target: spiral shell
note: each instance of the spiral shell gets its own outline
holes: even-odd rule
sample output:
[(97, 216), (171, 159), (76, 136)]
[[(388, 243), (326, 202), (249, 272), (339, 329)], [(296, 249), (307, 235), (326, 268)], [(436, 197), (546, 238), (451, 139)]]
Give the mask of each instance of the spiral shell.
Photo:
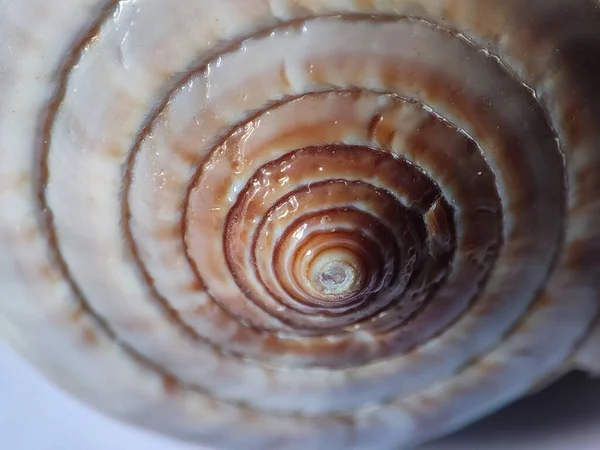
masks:
[(0, 91), (0, 239), (0, 330), (9, 342), (59, 385), (110, 415), (190, 441), (231, 449), (385, 449), (411, 446), (452, 431), (527, 393), (539, 384), (574, 368), (598, 369), (600, 338), (594, 328), (600, 292), (600, 98), (600, 8), (591, 0), (89, 0), (0, 0)]

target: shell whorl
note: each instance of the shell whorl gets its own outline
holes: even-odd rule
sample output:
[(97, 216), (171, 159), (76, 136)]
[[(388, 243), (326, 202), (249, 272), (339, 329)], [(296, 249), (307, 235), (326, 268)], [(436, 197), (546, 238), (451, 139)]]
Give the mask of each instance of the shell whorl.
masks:
[(538, 383), (576, 366), (578, 349), (593, 333), (600, 291), (600, 149), (598, 78), (600, 11), (591, 0), (498, 1), (486, 0), (221, 0), (125, 1), (65, 0), (58, 5), (38, 0), (5, 5), (0, 34), (8, 43), (0, 52), (0, 161), (0, 239), (0, 333), (58, 383), (111, 415), (182, 438), (222, 448), (388, 448), (413, 445), (451, 431), (525, 394)]

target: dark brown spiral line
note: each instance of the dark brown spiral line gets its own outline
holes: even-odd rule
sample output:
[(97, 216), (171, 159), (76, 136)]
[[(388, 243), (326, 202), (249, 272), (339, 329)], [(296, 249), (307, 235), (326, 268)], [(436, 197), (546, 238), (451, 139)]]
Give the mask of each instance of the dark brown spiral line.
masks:
[[(404, 283), (399, 283), (399, 277), (405, 272), (412, 273), (412, 267), (405, 270), (400, 269), (398, 260), (401, 254), (405, 264), (409, 258), (408, 251), (419, 252), (417, 266), (423, 265), (423, 256), (414, 238), (415, 232), (411, 232), (412, 241), (404, 254), (401, 248), (402, 240), (400, 236), (396, 236), (395, 232), (417, 228), (423, 229), (419, 236), (419, 245), (427, 239), (424, 233), (425, 226), (423, 219), (417, 216), (409, 219), (401, 217), (402, 209), (396, 212), (396, 224), (393, 218), (385, 225), (378, 221), (377, 218), (353, 209), (357, 222), (365, 220), (357, 230), (339, 228), (339, 232), (356, 233), (360, 230), (367, 231), (373, 227), (381, 227), (378, 233), (380, 238), (371, 237), (371, 245), (366, 244), (362, 246), (363, 259), (369, 258), (369, 249), (377, 253), (377, 241), (385, 250), (385, 245), (395, 245), (391, 259), (395, 260), (392, 269), (385, 269), (386, 260), (390, 260), (390, 256), (373, 259), (367, 263), (362, 264), (362, 271), (367, 279), (371, 269), (381, 273), (369, 283), (375, 283), (376, 286), (362, 286), (357, 294), (348, 298), (342, 297), (338, 299), (342, 304), (342, 323), (336, 325), (335, 307), (331, 300), (325, 303), (326, 306), (323, 311), (325, 322), (320, 325), (314, 324), (318, 327), (313, 331), (318, 332), (322, 327), (333, 332), (341, 325), (348, 320), (354, 321), (358, 318), (343, 320), (346, 312), (354, 314), (362, 310), (366, 320), (375, 316), (387, 307), (393, 301), (400, 297), (404, 288)], [(308, 167), (297, 168), (298, 159), (305, 160), (310, 166), (327, 172), (327, 167), (317, 167), (321, 159), (327, 161), (332, 153), (337, 153), (336, 161), (340, 158), (347, 161), (349, 165), (364, 166), (352, 158), (357, 158), (362, 161), (361, 154), (368, 155), (370, 160), (375, 155), (375, 166), (387, 160), (395, 166), (394, 174), (403, 179), (401, 170), (397, 170), (404, 165), (401, 161), (395, 160), (387, 154), (359, 147), (329, 146), (322, 148), (309, 148), (300, 150), (284, 156), (280, 160), (276, 160), (261, 168), (260, 172), (276, 172), (277, 166), (286, 165), (288, 160), (296, 160), (296, 168), (305, 175)], [(262, 309), (273, 315), (283, 322), (286, 323), (285, 311), (280, 313), (264, 304), (259, 295), (254, 295), (239, 272), (244, 271), (243, 262), (236, 264), (236, 260), (232, 254), (237, 249), (230, 243), (245, 225), (244, 213), (247, 207), (247, 199), (261, 195), (254, 191), (261, 191), (261, 189), (252, 189), (252, 185), (260, 185), (255, 178), (261, 175), (255, 175), (247, 185), (245, 190), (240, 196), (236, 204), (230, 211), (225, 232), (224, 249), (232, 272), (249, 299)], [(329, 220), (339, 214), (350, 213), (351, 204), (337, 208), (333, 205), (325, 211), (321, 210), (297, 218), (296, 223), (292, 223), (281, 238), (275, 243), (274, 256), (266, 259), (272, 259), (272, 269), (279, 273), (277, 281), (281, 284), (285, 284), (285, 276), (277, 259), (281, 257), (281, 247), (293, 231), (308, 224), (311, 219), (321, 221), (325, 218)], [(286, 194), (287, 199), (301, 196), (302, 200), (295, 200), (303, 204), (308, 196), (320, 197), (321, 191), (326, 191), (327, 186), (322, 185), (328, 181), (312, 183), (308, 186), (293, 190)], [(297, 286), (293, 294), (288, 287), (283, 289), (297, 302), (305, 305), (313, 300), (318, 302), (314, 292), (312, 296), (305, 293), (310, 299), (295, 298), (294, 295), (301, 295), (302, 288)], [(438, 196), (437, 189), (430, 188), (431, 195), (421, 201), (428, 207), (433, 204)], [(256, 263), (256, 242), (258, 238), (259, 230), (256, 230), (251, 246), (254, 261), (252, 269), (257, 270)], [(312, 246), (305, 242), (312, 238), (311, 233), (298, 243), (299, 248), (307, 248), (307, 252), (313, 251)], [(358, 181), (348, 181), (341, 179), (339, 183), (344, 184), (345, 191), (351, 191), (353, 186)], [(386, 304), (378, 307), (376, 296), (382, 296), (387, 297)], [(360, 235), (350, 240), (361, 246), (359, 241), (369, 239)], [(391, 194), (387, 193), (392, 206), (395, 202), (397, 210), (403, 207), (393, 198), (389, 198)], [(420, 177), (411, 171), (408, 175), (413, 183)], [(354, 305), (349, 312), (347, 308), (353, 306), (344, 304), (353, 301), (359, 301), (358, 305)], [(285, 200), (281, 200), (269, 209), (270, 213)], [(328, 236), (335, 241), (336, 228)], [(292, 321), (287, 324), (297, 329), (298, 325)], [(285, 304), (285, 300), (280, 298), (275, 301), (281, 304)], [(328, 233), (325, 229), (321, 238), (326, 239)], [(305, 313), (307, 315), (318, 314), (313, 310)], [(398, 228), (395, 230), (385, 227), (394, 225)], [(263, 288), (269, 290), (262, 280)], [(386, 290), (391, 288), (392, 292), (386, 294)], [(360, 196), (356, 194), (355, 199), (360, 200)], [(268, 220), (268, 213), (263, 220)], [(289, 308), (294, 309), (291, 305), (285, 305)], [(275, 293), (271, 291), (272, 295), (278, 297)], [(412, 278), (406, 274), (406, 278)], [(344, 330), (348, 333), (352, 330)], [(355, 271), (360, 274), (361, 270)], [(405, 215), (411, 214), (407, 211)]]

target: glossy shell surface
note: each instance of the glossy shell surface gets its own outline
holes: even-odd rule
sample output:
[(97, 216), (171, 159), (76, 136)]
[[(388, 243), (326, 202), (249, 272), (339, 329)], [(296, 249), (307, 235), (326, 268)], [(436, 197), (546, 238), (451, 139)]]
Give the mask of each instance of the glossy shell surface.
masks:
[(0, 1), (0, 335), (60, 386), (106, 413), (132, 423), (199, 444), (228, 449), (385, 449), (410, 447), (458, 429), (573, 368), (600, 369), (600, 333), (595, 327), (600, 298), (600, 7), (592, 0), (113, 0)]

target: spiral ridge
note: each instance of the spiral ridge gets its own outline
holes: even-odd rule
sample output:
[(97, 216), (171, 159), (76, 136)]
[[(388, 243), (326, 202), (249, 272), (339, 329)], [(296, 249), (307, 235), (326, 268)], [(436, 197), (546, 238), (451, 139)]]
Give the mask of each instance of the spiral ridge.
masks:
[[(3, 191), (7, 244), (20, 245), (4, 272), (21, 280), (7, 292), (28, 300), (16, 307), (2, 298), (0, 311), (21, 327), (5, 332), (14, 343), (36, 322), (53, 325), (29, 338), (37, 350), (58, 341), (68, 352), (37, 357), (55, 379), (68, 372), (69, 388), (111, 414), (184, 438), (225, 448), (375, 448), (415, 444), (455, 429), (525, 393), (537, 383), (561, 371), (594, 325), (598, 304), (598, 203), (592, 192), (600, 186), (596, 94), (583, 101), (590, 85), (569, 47), (580, 36), (597, 34), (600, 13), (586, 0), (533, 2), (453, 1), (266, 1), (68, 1), (57, 9), (28, 0), (5, 23), (46, 14), (46, 44), (21, 43), (32, 55), (39, 44), (57, 66), (36, 67), (51, 86), (32, 83), (32, 103), (19, 100), (24, 116), (40, 121), (33, 144), (24, 138), (7, 160), (12, 174), (25, 174)], [(560, 10), (577, 18), (579, 36), (555, 24)], [(96, 360), (97, 374), (83, 367), (87, 358)]]

